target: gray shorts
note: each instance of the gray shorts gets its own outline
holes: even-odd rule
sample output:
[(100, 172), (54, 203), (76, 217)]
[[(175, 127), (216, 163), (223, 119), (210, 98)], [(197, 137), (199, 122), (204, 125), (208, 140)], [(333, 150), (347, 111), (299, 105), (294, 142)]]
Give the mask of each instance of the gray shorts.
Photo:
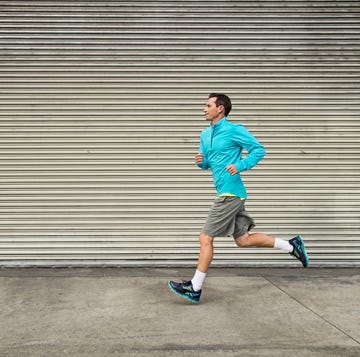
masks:
[(231, 197), (226, 196), (222, 197), (218, 197), (214, 202), (210, 210), (207, 218), (204, 224), (202, 232), (211, 237), (233, 236), (235, 239), (241, 236), (250, 230), (255, 226), (254, 220), (249, 216), (245, 210), (245, 200), (243, 200), (238, 197), (230, 196)]

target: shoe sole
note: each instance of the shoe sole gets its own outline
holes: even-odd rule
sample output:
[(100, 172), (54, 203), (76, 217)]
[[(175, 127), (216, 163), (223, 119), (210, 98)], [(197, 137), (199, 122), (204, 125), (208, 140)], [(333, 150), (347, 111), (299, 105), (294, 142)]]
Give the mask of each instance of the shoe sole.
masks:
[(300, 247), (302, 252), (303, 252), (305, 259), (305, 266), (303, 265), (304, 268), (307, 268), (309, 265), (309, 261), (305, 246), (303, 242), (302, 238), (299, 234), (298, 238), (299, 237), (301, 243)]
[(169, 289), (174, 293), (179, 296), (184, 298), (192, 302), (193, 303), (198, 304), (199, 302), (199, 301), (191, 299), (189, 296), (182, 294), (181, 294), (174, 289), (171, 285), (169, 281), (168, 285)]

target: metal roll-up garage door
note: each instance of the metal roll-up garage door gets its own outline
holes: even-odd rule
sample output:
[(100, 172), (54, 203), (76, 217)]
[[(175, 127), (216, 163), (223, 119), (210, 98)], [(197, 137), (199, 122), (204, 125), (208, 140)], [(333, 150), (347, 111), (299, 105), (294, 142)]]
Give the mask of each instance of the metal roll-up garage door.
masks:
[[(244, 175), (249, 195), (247, 207), (257, 222), (257, 229), (287, 239), (298, 233), (304, 236), (312, 265), (360, 265), (360, 221), (359, 28), (359, 2), (355, 1), (65, 1), (0, 1), (0, 265), (138, 264), (195, 264), (198, 251), (197, 237), (214, 195), (210, 173), (199, 170), (193, 162), (201, 129), (207, 125), (201, 112), (210, 92), (224, 92), (232, 97), (234, 109), (229, 119), (244, 124), (265, 145), (268, 154), (258, 167)], [(248, 265), (299, 265), (284, 253), (269, 249), (237, 249), (230, 238), (217, 238), (215, 245), (215, 264)]]

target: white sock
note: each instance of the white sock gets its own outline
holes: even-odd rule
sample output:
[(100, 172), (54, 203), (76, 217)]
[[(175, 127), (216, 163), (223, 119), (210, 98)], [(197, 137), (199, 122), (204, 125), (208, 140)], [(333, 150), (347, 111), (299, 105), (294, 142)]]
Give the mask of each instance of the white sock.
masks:
[(293, 251), (293, 247), (288, 241), (276, 238), (275, 237), (275, 241), (274, 248), (280, 249), (289, 253), (291, 253)]
[(193, 289), (196, 291), (202, 290), (201, 289), (206, 276), (206, 273), (201, 272), (196, 269), (196, 271), (191, 281), (193, 286)]

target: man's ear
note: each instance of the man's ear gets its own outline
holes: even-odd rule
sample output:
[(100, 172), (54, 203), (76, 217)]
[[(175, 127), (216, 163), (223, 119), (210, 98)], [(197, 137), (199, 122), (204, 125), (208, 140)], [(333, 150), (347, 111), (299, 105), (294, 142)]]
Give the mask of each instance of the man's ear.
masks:
[(218, 112), (220, 113), (225, 111), (225, 109), (223, 105), (219, 105), (218, 108)]

